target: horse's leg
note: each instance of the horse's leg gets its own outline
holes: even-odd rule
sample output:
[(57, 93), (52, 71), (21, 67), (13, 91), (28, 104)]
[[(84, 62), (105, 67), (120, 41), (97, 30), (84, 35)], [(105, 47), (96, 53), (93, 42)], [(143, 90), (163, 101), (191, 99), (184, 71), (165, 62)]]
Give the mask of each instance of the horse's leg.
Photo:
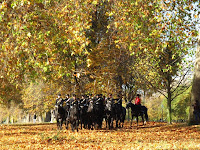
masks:
[(64, 120), (65, 127), (66, 129), (66, 117)]
[(85, 115), (84, 120), (84, 127), (86, 130), (87, 126), (88, 120)]
[(136, 118), (137, 122), (137, 127), (138, 125), (138, 114)]
[(57, 129), (59, 129), (59, 119), (55, 119), (57, 120)]
[(74, 123), (71, 123), (71, 129), (74, 133)]
[(146, 113), (144, 117), (145, 118), (144, 123), (146, 126), (148, 119), (146, 116)]
[(83, 120), (81, 119), (80, 118), (81, 130), (82, 128)]
[(121, 125), (122, 129), (124, 125), (124, 121), (122, 121)]
[(146, 110), (145, 115), (145, 121), (146, 119), (145, 124), (148, 122), (148, 115)]
[(116, 128), (119, 128), (119, 121), (120, 121), (118, 116), (117, 115), (116, 124)]
[(120, 114), (120, 119), (119, 126), (120, 128), (123, 127), (122, 122), (122, 116)]
[(111, 116), (109, 116), (108, 119), (108, 124), (110, 130), (111, 128)]
[(57, 119), (57, 127), (59, 131), (60, 128), (60, 119)]
[(88, 122), (88, 128), (90, 131), (91, 127), (91, 119), (89, 115)]
[(66, 129), (68, 129), (68, 125), (69, 123), (66, 119)]
[(63, 119), (61, 119), (60, 125), (61, 131), (62, 129)]
[(59, 125), (61, 131), (62, 129), (62, 119), (59, 119)]
[(110, 124), (111, 128), (113, 128), (113, 119), (114, 121), (113, 117), (111, 117)]
[(119, 121), (117, 117), (116, 122), (116, 128), (118, 128), (118, 123)]
[(141, 115), (143, 124), (144, 126), (144, 119), (143, 114)]
[(57, 119), (57, 125), (59, 130), (61, 130), (61, 119)]
[(108, 126), (108, 118), (107, 115), (105, 119), (106, 123), (106, 130)]
[(78, 133), (78, 131), (79, 121), (77, 119), (76, 121), (76, 129)]
[(102, 126), (103, 118), (102, 116), (99, 120), (99, 128), (102, 129)]
[(122, 121), (121, 116), (120, 114), (119, 124), (119, 128), (123, 127), (122, 126)]
[(130, 125), (131, 128), (133, 120), (133, 115), (132, 115)]

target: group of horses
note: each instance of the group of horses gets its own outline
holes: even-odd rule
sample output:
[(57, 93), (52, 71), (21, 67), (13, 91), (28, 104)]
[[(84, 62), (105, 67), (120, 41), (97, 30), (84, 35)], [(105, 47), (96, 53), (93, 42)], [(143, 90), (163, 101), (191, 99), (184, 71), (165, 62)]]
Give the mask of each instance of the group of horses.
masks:
[(64, 123), (67, 130), (70, 123), (72, 131), (77, 130), (78, 132), (79, 128), (79, 124), (81, 129), (83, 128), (88, 129), (101, 129), (103, 120), (105, 119), (106, 123), (106, 128), (110, 129), (114, 128), (114, 121), (115, 123), (115, 127), (118, 128), (123, 127), (123, 126), (125, 119), (126, 113), (126, 109), (132, 108), (131, 109), (131, 124), (134, 117), (136, 117), (137, 119), (137, 124), (138, 126), (138, 117), (141, 116), (144, 125), (144, 117), (146, 122), (148, 119), (147, 108), (144, 106), (140, 106), (136, 105), (131, 102), (126, 103), (126, 108), (116, 103), (113, 102), (118, 99), (115, 99), (105, 101), (104, 100), (104, 99), (100, 97), (99, 98), (95, 98), (91, 99), (86, 103), (81, 103), (81, 101), (75, 101), (72, 103), (68, 105), (64, 105), (61, 103), (59, 103), (55, 106), (54, 113), (57, 123), (57, 127), (58, 129), (62, 129), (62, 124)]

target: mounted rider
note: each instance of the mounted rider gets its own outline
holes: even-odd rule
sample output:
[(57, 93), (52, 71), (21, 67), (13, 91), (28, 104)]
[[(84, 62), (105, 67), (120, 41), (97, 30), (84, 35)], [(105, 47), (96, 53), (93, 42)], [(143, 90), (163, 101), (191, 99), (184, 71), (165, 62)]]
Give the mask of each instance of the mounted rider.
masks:
[(64, 99), (66, 103), (68, 103), (70, 98), (70, 96), (71, 95), (67, 94), (65, 95), (65, 99)]
[(73, 94), (71, 99), (70, 100), (70, 106), (77, 104), (78, 106), (78, 99), (76, 95), (77, 94)]
[(107, 98), (106, 99), (106, 104), (109, 103), (113, 104), (114, 102), (114, 100), (111, 93), (109, 93)]
[(116, 103), (119, 107), (122, 112), (122, 98), (121, 94), (118, 94), (118, 98), (116, 102)]
[(93, 99), (92, 94), (89, 94), (87, 98), (87, 104), (89, 104), (92, 100), (93, 102)]
[(58, 105), (62, 106), (64, 102), (65, 101), (61, 98), (61, 94), (59, 92), (57, 99), (56, 97), (56, 101), (55, 106), (59, 106)]
[(81, 99), (80, 100), (80, 105), (84, 105), (83, 106), (87, 104), (88, 102), (87, 103), (88, 99), (87, 100), (86, 95), (82, 95)]
[(70, 107), (70, 95), (68, 94), (66, 94), (66, 96), (64, 100), (66, 104), (66, 110), (68, 111)]
[(140, 111), (142, 110), (141, 101), (141, 97), (140, 99), (141, 95), (139, 94), (137, 94), (135, 100), (135, 104), (138, 108), (139, 112)]
[(97, 94), (94, 102), (96, 105), (102, 105), (103, 107), (103, 101), (102, 94)]
[(140, 99), (141, 95), (139, 94), (137, 94), (136, 97), (135, 101), (135, 105), (141, 106), (141, 97)]

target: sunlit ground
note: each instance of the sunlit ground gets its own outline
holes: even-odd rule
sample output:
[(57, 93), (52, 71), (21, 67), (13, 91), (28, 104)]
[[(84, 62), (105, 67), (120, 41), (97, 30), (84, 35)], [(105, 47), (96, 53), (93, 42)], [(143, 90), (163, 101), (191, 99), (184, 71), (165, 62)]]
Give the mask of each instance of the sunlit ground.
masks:
[(130, 125), (127, 121), (123, 128), (110, 130), (104, 128), (101, 130), (91, 130), (83, 129), (78, 132), (73, 132), (69, 129), (68, 131), (64, 129), (60, 131), (57, 130), (56, 124), (16, 125), (0, 125), (0, 150), (9, 149), (73, 149), (125, 149), (200, 149), (200, 125), (192, 126), (187, 126), (183, 124), (177, 124), (169, 125), (165, 123), (160, 123), (150, 122), (146, 125), (137, 127), (136, 126), (135, 122), (131, 128)]

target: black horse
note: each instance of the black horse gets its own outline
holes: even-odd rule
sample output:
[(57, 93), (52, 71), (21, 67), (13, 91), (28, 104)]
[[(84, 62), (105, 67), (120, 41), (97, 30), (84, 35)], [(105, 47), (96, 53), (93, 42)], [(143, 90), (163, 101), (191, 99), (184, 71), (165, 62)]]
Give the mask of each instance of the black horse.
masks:
[(94, 101), (93, 106), (94, 104), (94, 113), (95, 117), (94, 124), (95, 127), (101, 129), (102, 128), (102, 124), (104, 115), (104, 111), (103, 98), (101, 97), (97, 97)]
[(136, 105), (130, 102), (128, 102), (126, 106), (127, 110), (129, 108), (131, 108), (131, 113), (132, 119), (131, 117), (131, 122), (130, 127), (132, 125), (132, 121), (134, 116), (136, 117), (137, 121), (137, 127), (138, 125), (138, 116), (141, 116), (143, 124), (144, 126), (144, 115), (145, 117), (146, 123), (148, 120), (147, 108), (144, 106)]
[(124, 122), (126, 114), (126, 109), (119, 104), (118, 103), (114, 103), (115, 100), (119, 100), (118, 99), (114, 99), (111, 101), (107, 101), (106, 104), (105, 108), (106, 120), (106, 128), (109, 127), (109, 129), (113, 128), (114, 120), (116, 123), (116, 128), (121, 127), (123, 127)]
[(80, 107), (80, 120), (81, 128), (82, 130), (82, 126), (86, 129), (88, 125), (88, 115), (87, 111), (88, 109), (88, 105), (84, 104), (81, 104)]
[(70, 106), (68, 115), (66, 119), (66, 129), (68, 129), (68, 124), (70, 123), (71, 124), (71, 128), (74, 133), (74, 129), (76, 129), (78, 133), (79, 119), (79, 112), (78, 103), (75, 102)]
[(115, 117), (114, 118), (116, 122), (116, 128), (120, 127), (120, 121), (122, 113), (122, 106), (121, 106), (117, 103), (114, 104), (115, 113)]
[(126, 115), (126, 108), (124, 107), (122, 107), (122, 111), (121, 111), (119, 119), (120, 119), (120, 121), (118, 127), (123, 127)]
[(113, 128), (113, 122), (116, 117), (115, 112), (115, 105), (111, 102), (113, 101), (107, 101), (105, 107), (105, 115), (106, 125), (106, 129), (108, 126), (109, 129)]
[(57, 123), (57, 128), (61, 130), (62, 129), (62, 125), (64, 121), (66, 125), (65, 118), (66, 120), (66, 114), (65, 110), (62, 106), (62, 104), (58, 104), (56, 105), (55, 106), (54, 113)]

